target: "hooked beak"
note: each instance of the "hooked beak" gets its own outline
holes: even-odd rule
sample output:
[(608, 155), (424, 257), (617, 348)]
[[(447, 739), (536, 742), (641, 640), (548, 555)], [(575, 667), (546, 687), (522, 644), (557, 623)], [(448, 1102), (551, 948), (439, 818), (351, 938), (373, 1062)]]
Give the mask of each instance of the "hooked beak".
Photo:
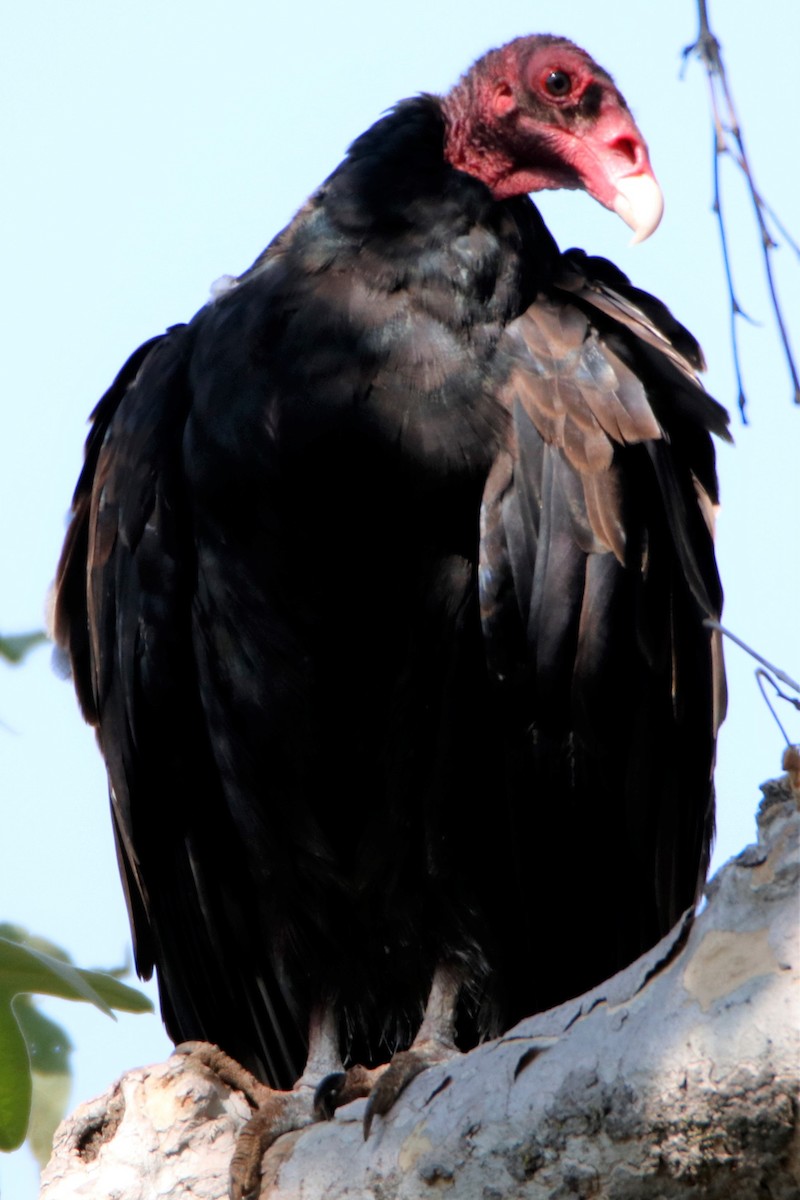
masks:
[(641, 243), (653, 233), (660, 223), (664, 206), (663, 195), (659, 186), (651, 172), (646, 171), (615, 179), (616, 193), (612, 203), (613, 209), (634, 232), (630, 245)]
[(608, 105), (592, 125), (578, 137), (578, 152), (573, 161), (584, 188), (603, 205), (616, 213), (635, 232), (631, 244), (640, 243), (650, 236), (658, 226), (663, 212), (663, 197), (652, 168), (646, 143), (620, 97), (619, 103)]

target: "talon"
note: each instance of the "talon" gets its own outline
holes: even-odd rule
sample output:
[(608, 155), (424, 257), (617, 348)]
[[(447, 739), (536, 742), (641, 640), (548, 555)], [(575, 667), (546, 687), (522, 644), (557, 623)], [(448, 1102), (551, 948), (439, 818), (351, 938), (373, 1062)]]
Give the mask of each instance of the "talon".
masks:
[(320, 1119), (331, 1120), (336, 1109), (344, 1106), (357, 1099), (369, 1096), (375, 1085), (388, 1068), (384, 1065), (371, 1069), (356, 1064), (345, 1072), (332, 1073), (321, 1081), (316, 1090), (314, 1100), (314, 1109)]
[(386, 1116), (402, 1092), (413, 1079), (428, 1067), (448, 1061), (459, 1053), (454, 1042), (454, 1013), (460, 985), (459, 975), (443, 964), (435, 970), (423, 1020), (416, 1037), (409, 1050), (397, 1052), (371, 1091), (364, 1118), (364, 1140), (368, 1138), (375, 1115)]
[(345, 1072), (334, 1072), (325, 1077), (318, 1085), (314, 1094), (313, 1107), (320, 1120), (331, 1120), (339, 1103), (339, 1099), (347, 1077)]
[(239, 1134), (230, 1167), (229, 1184), (229, 1200), (248, 1200), (257, 1195), (260, 1184), (261, 1172), (261, 1162), (266, 1149), (276, 1138), (270, 1136), (269, 1119), (267, 1113), (258, 1113), (246, 1124)]
[(318, 1118), (314, 1108), (313, 1095), (308, 1088), (300, 1092), (277, 1092), (265, 1088), (266, 1096), (239, 1134), (230, 1169), (230, 1200), (244, 1200), (257, 1195), (260, 1186), (261, 1164), (265, 1152), (285, 1133), (301, 1129), (316, 1122)]
[(374, 1117), (378, 1115), (383, 1116), (390, 1111), (399, 1096), (411, 1081), (437, 1060), (413, 1050), (399, 1052), (394, 1056), (391, 1062), (371, 1091), (364, 1117), (364, 1141), (368, 1138)]

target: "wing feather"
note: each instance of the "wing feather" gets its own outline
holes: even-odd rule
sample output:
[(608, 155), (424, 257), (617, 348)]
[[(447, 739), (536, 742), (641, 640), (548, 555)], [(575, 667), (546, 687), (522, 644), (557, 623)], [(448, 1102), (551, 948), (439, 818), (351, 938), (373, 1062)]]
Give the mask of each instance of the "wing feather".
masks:
[[(716, 731), (724, 709), (724, 678), (718, 640), (702, 624), (722, 606), (708, 515), (717, 493), (710, 433), (726, 434), (725, 412), (704, 392), (696, 373), (703, 360), (698, 346), (660, 303), (632, 288), (617, 269), (573, 252), (564, 257), (554, 288), (541, 294), (507, 330), (500, 345), (501, 377), (497, 393), (511, 417), (509, 436), (483, 501), (481, 568), (490, 564), (482, 597), (483, 628), (490, 671), (504, 663), (505, 674), (494, 674), (501, 693), (511, 687), (531, 732), (528, 784), (539, 797), (536, 820), (557, 831), (548, 806), (569, 806), (594, 833), (584, 835), (583, 883), (597, 898), (597, 928), (615, 927), (620, 964), (630, 959), (692, 904), (704, 876), (713, 826), (712, 772)], [(527, 672), (510, 668), (508, 646), (524, 643)], [(627, 892), (640, 898), (638, 912), (621, 914)], [(583, 948), (584, 966), (591, 975), (591, 949)], [(587, 978), (576, 970), (576, 986)]]
[(267, 1077), (291, 1084), (303, 1066), (305, 1038), (255, 928), (257, 892), (242, 863), (244, 855), (214, 759), (198, 673), (198, 652), (191, 635), (197, 567), (183, 464), (185, 427), (192, 400), (187, 374), (192, 342), (189, 327), (177, 327), (133, 354), (95, 410), (84, 467), (75, 495), (72, 522), (57, 574), (56, 635), (69, 652), (84, 714), (96, 727), (109, 775), (113, 827), (140, 975), (149, 976), (157, 963), (164, 1020), (173, 1039), (226, 1040), (229, 1050)]

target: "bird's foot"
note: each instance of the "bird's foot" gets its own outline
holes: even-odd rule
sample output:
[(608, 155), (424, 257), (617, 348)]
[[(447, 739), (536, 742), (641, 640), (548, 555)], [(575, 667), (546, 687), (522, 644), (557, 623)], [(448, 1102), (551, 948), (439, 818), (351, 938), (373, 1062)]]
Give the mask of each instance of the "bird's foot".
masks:
[(401, 1093), (414, 1078), (429, 1067), (446, 1062), (459, 1055), (454, 1040), (455, 1010), (460, 988), (460, 974), (444, 962), (434, 972), (423, 1019), (415, 1039), (408, 1049), (395, 1054), (371, 1090), (364, 1117), (364, 1138), (368, 1138), (375, 1115), (386, 1116)]
[(330, 1120), (337, 1109), (344, 1106), (357, 1099), (369, 1096), (378, 1080), (388, 1068), (389, 1064), (384, 1064), (372, 1069), (359, 1065), (354, 1066), (345, 1071), (331, 1073), (321, 1080), (315, 1092), (314, 1101), (315, 1110), (320, 1120)]
[(303, 1128), (321, 1119), (315, 1101), (315, 1089), (301, 1082), (290, 1092), (277, 1091), (262, 1083), (238, 1062), (210, 1043), (186, 1042), (177, 1047), (176, 1051), (211, 1071), (227, 1085), (243, 1094), (254, 1112), (239, 1133), (230, 1167), (229, 1200), (250, 1200), (258, 1195), (261, 1175), (261, 1164), (264, 1153), (282, 1134)]
[(290, 1092), (270, 1091), (263, 1099), (239, 1134), (231, 1163), (229, 1190), (230, 1200), (250, 1200), (258, 1195), (261, 1178), (261, 1164), (265, 1152), (282, 1134), (298, 1130), (314, 1123), (319, 1119), (315, 1110), (313, 1089), (303, 1086)]
[(419, 1074), (430, 1066), (445, 1062), (459, 1053), (451, 1044), (427, 1042), (415, 1043), (410, 1049), (396, 1053), (390, 1062), (371, 1069), (358, 1065), (343, 1072), (332, 1073), (324, 1078), (317, 1087), (314, 1098), (314, 1109), (318, 1120), (330, 1120), (337, 1109), (359, 1098), (369, 1097), (364, 1116), (364, 1139), (368, 1138), (374, 1117), (388, 1113), (405, 1087)]
[(364, 1118), (364, 1139), (368, 1139), (375, 1116), (385, 1116), (391, 1109), (402, 1092), (415, 1077), (430, 1067), (449, 1061), (460, 1054), (451, 1041), (434, 1040), (414, 1041), (410, 1049), (396, 1053), (387, 1066), (379, 1069), (380, 1074), (370, 1092)]

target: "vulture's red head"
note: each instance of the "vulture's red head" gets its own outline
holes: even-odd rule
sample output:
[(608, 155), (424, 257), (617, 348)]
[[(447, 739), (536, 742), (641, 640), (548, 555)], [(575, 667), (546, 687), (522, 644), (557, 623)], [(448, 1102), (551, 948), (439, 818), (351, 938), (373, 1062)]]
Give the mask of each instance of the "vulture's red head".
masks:
[(544, 35), (520, 38), (482, 57), (442, 101), (448, 125), (446, 156), (454, 166), (484, 181), (498, 199), (546, 189), (582, 188), (625, 221), (634, 231), (634, 242), (644, 241), (656, 228), (662, 215), (663, 198), (650, 165), (647, 146), (612, 78), (581, 49), (566, 39)]

